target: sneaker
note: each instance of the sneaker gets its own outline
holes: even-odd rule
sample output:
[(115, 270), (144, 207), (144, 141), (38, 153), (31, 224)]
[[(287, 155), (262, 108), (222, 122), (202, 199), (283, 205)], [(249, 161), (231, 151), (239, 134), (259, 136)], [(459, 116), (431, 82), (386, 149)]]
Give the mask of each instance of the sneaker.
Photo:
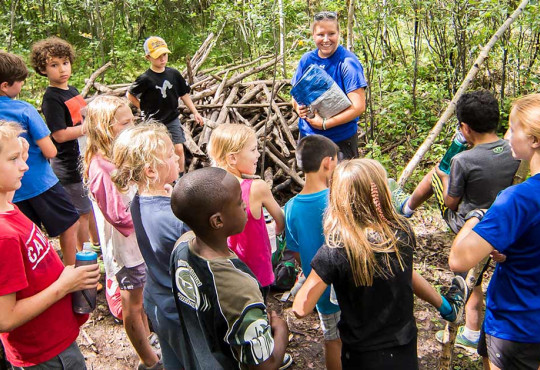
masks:
[(102, 253), (100, 244), (92, 244), (92, 249), (99, 257)]
[(100, 255), (97, 260), (97, 262), (99, 266), (100, 270), (100, 274), (102, 274), (102, 275), (106, 273), (105, 266), (104, 262), (103, 257), (104, 256)]
[[(477, 352), (478, 341), (474, 342), (466, 338), (463, 334), (464, 326), (459, 326), (455, 341), (455, 346), (464, 349), (468, 352), (473, 354)], [(441, 343), (443, 343), (444, 334), (444, 330), (439, 330), (436, 334), (436, 340)]]
[(163, 370), (164, 368), (163, 363), (161, 359), (159, 359), (157, 363), (150, 367), (145, 366), (142, 362), (139, 362), (138, 367), (137, 365), (137, 370)]
[[(406, 203), (410, 196), (406, 193), (403, 190), (397, 183), (394, 179), (390, 178), (388, 180), (388, 184), (391, 194), (391, 200), (395, 210), (399, 214), (405, 216), (403, 212), (403, 207)], [(410, 217), (410, 215), (405, 217)]]
[(155, 353), (161, 358), (162, 353), (158, 337), (156, 333), (152, 332), (148, 337), (148, 340), (150, 344), (154, 350)]
[(292, 356), (288, 353), (285, 353), (281, 366), (280, 365), (279, 370), (287, 369), (288, 368), (292, 365), (293, 361), (293, 360)]
[(461, 321), (463, 317), (464, 308), (465, 304), (465, 300), (468, 295), (468, 289), (465, 281), (462, 276), (457, 275), (453, 278), (451, 286), (447, 293), (444, 296), (449, 303), (452, 307), (452, 311), (446, 315), (441, 315), (444, 319), (448, 321), (453, 323)]

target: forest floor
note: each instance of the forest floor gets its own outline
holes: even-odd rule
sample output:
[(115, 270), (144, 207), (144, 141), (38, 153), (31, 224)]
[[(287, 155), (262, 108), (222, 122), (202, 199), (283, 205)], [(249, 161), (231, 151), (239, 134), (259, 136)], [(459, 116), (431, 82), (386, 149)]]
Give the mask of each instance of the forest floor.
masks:
[[(93, 346), (89, 345), (88, 341), (82, 333), (79, 337), (78, 342), (87, 360), (88, 369), (135, 369), (138, 361), (129, 342), (122, 325), (115, 323), (109, 312), (103, 292), (98, 295), (98, 307), (82, 329), (93, 342)], [(446, 264), (452, 236), (437, 211), (420, 209), (411, 220), (417, 236), (417, 247), (414, 260), (415, 269), (436, 288), (449, 286), (452, 276)], [(269, 299), (270, 309), (275, 310), (287, 320), (290, 330), (290, 342), (288, 348), (294, 359), (293, 369), (324, 369), (324, 354), (321, 331), (317, 314), (313, 313), (303, 320), (296, 319), (291, 311), (291, 301), (283, 303), (279, 299), (283, 293), (274, 292)], [(436, 369), (442, 346), (435, 340), (435, 332), (443, 328), (445, 321), (441, 319), (437, 311), (425, 302), (415, 299), (415, 314), (418, 330), (418, 353), (420, 369)], [(457, 347), (453, 369), (481, 369), (481, 361), (478, 355), (472, 355)], [(492, 268), (486, 273), (491, 274)]]

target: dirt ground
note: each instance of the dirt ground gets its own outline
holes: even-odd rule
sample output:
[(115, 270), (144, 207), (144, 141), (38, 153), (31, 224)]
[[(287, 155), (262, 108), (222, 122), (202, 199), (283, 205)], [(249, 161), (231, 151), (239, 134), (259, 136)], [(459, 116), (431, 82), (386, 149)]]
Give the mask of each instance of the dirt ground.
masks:
[[(99, 296), (98, 307), (84, 327), (78, 339), (81, 348), (87, 359), (88, 369), (134, 369), (138, 361), (124, 331), (122, 325), (116, 324), (109, 313), (103, 291)], [(418, 211), (411, 221), (414, 226), (418, 241), (415, 256), (415, 269), (437, 288), (449, 285), (452, 276), (447, 267), (447, 257), (452, 236), (437, 212), (427, 210), (426, 212)], [(291, 311), (291, 301), (284, 303), (280, 302), (281, 293), (275, 292), (270, 299), (270, 307), (285, 317), (290, 329), (290, 343), (288, 349), (294, 359), (293, 369), (324, 369), (324, 354), (318, 317), (315, 312), (303, 320), (296, 319)], [(441, 349), (441, 345), (435, 339), (435, 332), (444, 327), (444, 322), (436, 310), (424, 302), (416, 299), (415, 309), (418, 331), (418, 356), (421, 369), (436, 369)], [(481, 361), (477, 355), (471, 355), (460, 349), (456, 349), (453, 369), (481, 369)]]

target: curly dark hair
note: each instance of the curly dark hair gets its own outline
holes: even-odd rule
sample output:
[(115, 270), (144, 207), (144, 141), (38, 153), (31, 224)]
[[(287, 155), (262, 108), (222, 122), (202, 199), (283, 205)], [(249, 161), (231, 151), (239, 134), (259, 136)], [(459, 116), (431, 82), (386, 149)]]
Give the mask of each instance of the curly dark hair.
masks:
[(37, 73), (43, 76), (47, 75), (41, 71), (46, 70), (47, 63), (52, 57), (64, 58), (68, 58), (72, 64), (73, 63), (75, 56), (74, 48), (70, 43), (57, 37), (52, 37), (39, 41), (33, 44), (30, 56), (30, 59), (32, 66)]
[(456, 112), (458, 121), (467, 124), (473, 130), (479, 133), (494, 132), (499, 128), (499, 107), (497, 99), (487, 90), (479, 90), (473, 92), (467, 93), (460, 97), (457, 103)]
[(14, 82), (23, 81), (27, 78), (28, 70), (22, 58), (14, 54), (8, 53), (0, 50), (0, 83), (7, 82), (10, 87)]

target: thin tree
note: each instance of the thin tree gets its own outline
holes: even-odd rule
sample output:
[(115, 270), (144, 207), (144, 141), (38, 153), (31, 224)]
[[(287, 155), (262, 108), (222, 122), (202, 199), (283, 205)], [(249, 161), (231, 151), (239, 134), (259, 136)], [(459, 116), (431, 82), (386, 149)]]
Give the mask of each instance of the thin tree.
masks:
[(432, 129), (423, 143), (418, 149), (403, 171), (398, 181), (400, 186), (404, 185), (416, 167), (430, 148), (436, 138), (440, 133), (444, 125), (454, 114), (457, 102), (469, 86), (475, 77), (491, 49), (508, 28), (519, 16), (528, 4), (529, 0), (523, 0), (518, 7), (506, 20), (483, 48), (451, 101), (446, 109)]

